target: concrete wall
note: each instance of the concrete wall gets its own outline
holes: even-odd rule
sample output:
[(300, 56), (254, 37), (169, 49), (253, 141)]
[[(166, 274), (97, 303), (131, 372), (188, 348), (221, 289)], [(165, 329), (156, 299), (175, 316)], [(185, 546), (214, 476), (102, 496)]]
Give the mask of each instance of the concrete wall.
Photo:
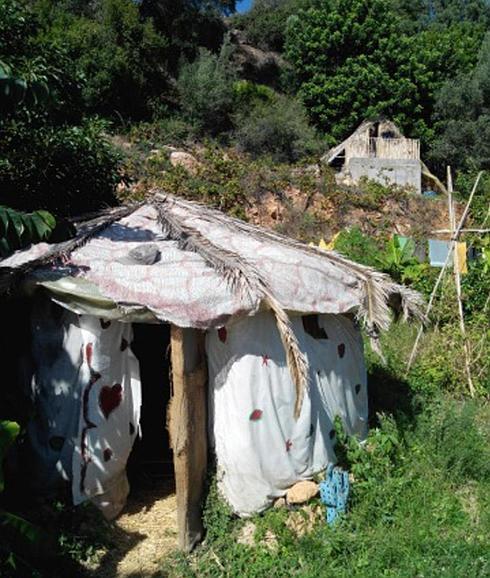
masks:
[(417, 193), (421, 193), (421, 164), (419, 160), (402, 159), (360, 158), (351, 158), (344, 170), (349, 172), (353, 183), (356, 183), (363, 177), (385, 184), (395, 184), (406, 187), (408, 186), (414, 189)]

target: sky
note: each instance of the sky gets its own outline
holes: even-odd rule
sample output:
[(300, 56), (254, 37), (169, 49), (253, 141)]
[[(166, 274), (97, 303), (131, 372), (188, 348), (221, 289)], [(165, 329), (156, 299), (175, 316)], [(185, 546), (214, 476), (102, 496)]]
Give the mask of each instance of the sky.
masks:
[(251, 5), (253, 4), (253, 0), (238, 0), (236, 5), (237, 7), (237, 11), (240, 12), (245, 12), (250, 9)]

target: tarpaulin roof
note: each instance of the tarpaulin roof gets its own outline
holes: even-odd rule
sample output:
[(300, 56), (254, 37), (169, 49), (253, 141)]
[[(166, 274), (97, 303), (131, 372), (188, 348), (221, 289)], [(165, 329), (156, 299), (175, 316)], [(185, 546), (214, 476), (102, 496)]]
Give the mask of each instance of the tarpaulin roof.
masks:
[(16, 253), (1, 263), (0, 274), (4, 283), (20, 273), (45, 284), (62, 299), (82, 308), (91, 302), (109, 311), (114, 303), (119, 311), (146, 310), (158, 319), (186, 327), (204, 328), (221, 325), (231, 316), (255, 313), (265, 303), (264, 295), (272, 296), (283, 310), (304, 313), (354, 313), (375, 328), (384, 329), (389, 323), (388, 305), (395, 299), (408, 314), (418, 314), (419, 298), (417, 294), (373, 270), (351, 262), (333, 252), (327, 252), (232, 218), (202, 205), (164, 194), (156, 194), (154, 203), (133, 207), (118, 208), (95, 219), (81, 223), (76, 239), (56, 245), (41, 243)]
[(394, 283), (386, 275), (349, 261), (337, 254), (308, 246), (270, 231), (253, 226), (196, 203), (156, 192), (150, 204), (136, 207), (122, 207), (80, 224), (75, 238), (56, 245), (40, 244), (19, 252), (4, 261), (0, 270), (0, 289), (10, 290), (27, 277), (46, 286), (57, 302), (76, 312), (129, 320), (146, 315), (183, 327), (208, 328), (222, 325), (232, 317), (255, 314), (260, 308), (272, 310), (285, 351), (291, 377), (296, 386), (295, 417), (299, 416), (309, 374), (308, 361), (298, 342), (288, 312), (305, 313), (356, 314), (372, 337), (389, 326), (391, 319), (389, 307), (395, 303), (405, 316), (420, 315), (420, 298), (417, 293)]

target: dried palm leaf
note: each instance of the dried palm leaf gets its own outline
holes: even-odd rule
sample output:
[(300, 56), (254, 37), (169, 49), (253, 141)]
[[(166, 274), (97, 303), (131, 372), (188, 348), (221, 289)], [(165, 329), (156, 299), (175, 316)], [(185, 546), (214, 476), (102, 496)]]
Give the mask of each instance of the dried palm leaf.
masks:
[(243, 233), (268, 242), (273, 242), (321, 257), (331, 263), (336, 268), (349, 274), (357, 279), (361, 292), (361, 305), (357, 314), (358, 318), (364, 325), (368, 331), (377, 331), (386, 330), (390, 323), (391, 317), (389, 304), (393, 302), (392, 297), (397, 295), (401, 297), (398, 302), (405, 319), (412, 318), (424, 321), (423, 308), (423, 301), (419, 294), (401, 285), (394, 283), (388, 275), (379, 272), (372, 268), (351, 261), (333, 251), (328, 251), (315, 247), (311, 247), (305, 244), (267, 229), (263, 229), (227, 215), (210, 207), (162, 193), (155, 189), (155, 198), (172, 200), (174, 206), (185, 210), (189, 215), (206, 222), (223, 225), (229, 229)]
[(240, 296), (248, 298), (252, 308), (256, 304), (264, 303), (273, 312), (286, 355), (287, 363), (296, 391), (296, 400), (294, 414), (298, 419), (301, 409), (305, 390), (308, 385), (308, 377), (309, 373), (307, 360), (300, 348), (289, 318), (286, 312), (275, 298), (269, 285), (261, 276), (256, 267), (248, 262), (241, 256), (236, 253), (218, 246), (210, 241), (197, 229), (184, 222), (170, 210), (175, 200), (169, 197), (159, 196), (154, 205), (158, 215), (158, 219), (165, 235), (177, 242), (180, 249), (194, 252), (201, 256), (205, 262), (225, 279), (232, 291), (238, 291)]
[(48, 266), (59, 260), (63, 262), (68, 261), (71, 253), (84, 245), (92, 238), (115, 222), (133, 213), (140, 205), (133, 205), (121, 207), (107, 211), (92, 220), (84, 222), (77, 229), (77, 235), (73, 238), (63, 242), (54, 245), (42, 256), (26, 263), (15, 268), (7, 267), (0, 267), (0, 294), (9, 293), (21, 283), (25, 276), (36, 269)]

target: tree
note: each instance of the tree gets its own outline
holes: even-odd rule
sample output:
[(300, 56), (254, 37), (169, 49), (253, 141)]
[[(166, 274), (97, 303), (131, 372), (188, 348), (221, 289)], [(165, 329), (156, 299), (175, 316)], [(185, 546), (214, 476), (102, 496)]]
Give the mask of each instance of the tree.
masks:
[(168, 91), (167, 54), (168, 40), (156, 31), (151, 19), (141, 19), (137, 4), (131, 0), (99, 0), (89, 3), (83, 10), (74, 2), (58, 2), (54, 0), (39, 0), (35, 3), (36, 13), (44, 30), (40, 37), (41, 44), (62, 46), (83, 77), (82, 94), (85, 111), (110, 117), (137, 118), (148, 117), (152, 101), (158, 99)]
[(490, 22), (490, 2), (487, 0), (393, 0), (394, 9), (399, 13), (411, 29), (423, 27), (424, 28), (435, 24), (450, 25), (457, 23), (465, 22), (478, 23), (487, 26)]
[(483, 41), (477, 66), (473, 71), (458, 76), (446, 82), (438, 93), (434, 117), (437, 137), (430, 151), (430, 159), (442, 169), (445, 163), (457, 169), (490, 169), (490, 32)]
[(342, 138), (366, 117), (383, 114), (394, 118), (411, 134), (429, 141), (431, 137), (430, 123), (435, 93), (445, 80), (476, 61), (476, 50), (483, 34), (482, 27), (459, 24), (446, 28), (428, 29), (414, 35), (404, 33), (401, 19), (391, 11), (392, 4), (387, 0), (311, 0), (310, 7), (291, 17), (287, 23), (286, 54), (293, 67), (299, 92), (314, 123), (328, 134), (332, 142)]
[(235, 10), (236, 0), (141, 0), (140, 12), (144, 18), (151, 18), (155, 24), (157, 30), (168, 40), (168, 56), (167, 63), (171, 74), (177, 75), (182, 59), (191, 60), (197, 57), (201, 48), (205, 48), (215, 53), (219, 52), (225, 36), (226, 28), (223, 19), (223, 14), (228, 15)]
[[(63, 50), (55, 45), (38, 44), (40, 25), (34, 13), (15, 0), (0, 0), (0, 58), (2, 74), (0, 81), (0, 163), (0, 204), (22, 211), (45, 209), (59, 215), (71, 215), (92, 210), (115, 202), (114, 189), (119, 179), (119, 158), (102, 134), (104, 126), (99, 120), (83, 120), (81, 108), (82, 79), (78, 76), (76, 68)], [(19, 90), (11, 90), (12, 85), (19, 86)]]
[(269, 50), (282, 52), (284, 47), (286, 28), (288, 18), (302, 8), (307, 7), (308, 0), (255, 0), (251, 10), (247, 13), (234, 16), (233, 23), (236, 27), (244, 31), (248, 42), (264, 50)]

